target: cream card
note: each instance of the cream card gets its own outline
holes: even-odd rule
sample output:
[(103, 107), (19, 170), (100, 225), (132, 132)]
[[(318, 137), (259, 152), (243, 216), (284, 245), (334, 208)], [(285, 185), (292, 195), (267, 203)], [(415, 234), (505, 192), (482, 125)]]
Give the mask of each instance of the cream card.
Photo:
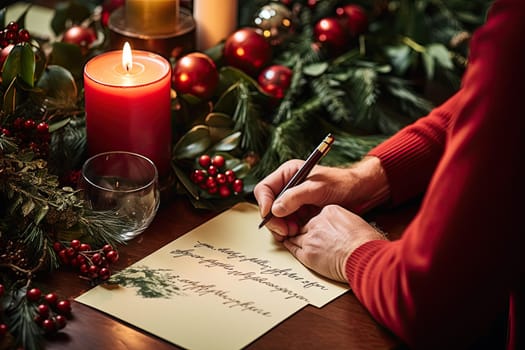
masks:
[(219, 215), (112, 277), (110, 286), (97, 286), (75, 300), (112, 315), (182, 347), (193, 349), (231, 349), (242, 348), (309, 303), (319, 308), (347, 291), (349, 287), (322, 278), (300, 264), (288, 251), (275, 241), (267, 229), (257, 229), (260, 218), (256, 206), (242, 203)]

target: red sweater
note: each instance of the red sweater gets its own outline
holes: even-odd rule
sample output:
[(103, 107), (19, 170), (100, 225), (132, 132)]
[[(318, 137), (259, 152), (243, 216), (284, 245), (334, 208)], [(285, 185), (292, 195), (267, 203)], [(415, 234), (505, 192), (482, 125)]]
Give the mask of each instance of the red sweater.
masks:
[(386, 326), (411, 347), (419, 349), (466, 349), (492, 330), (501, 313), (509, 312), (508, 339), (503, 339), (501, 347), (509, 349), (525, 349), (525, 256), (524, 231), (521, 220), (525, 178), (523, 174), (525, 101), (525, 0), (501, 0), (494, 3), (485, 25), (472, 37), (469, 64), (459, 92), (445, 103), (414, 124), (405, 128), (384, 143), (372, 150), (369, 154), (379, 157), (388, 177), (393, 205), (397, 204), (421, 193), (425, 194), (419, 211), (398, 241), (371, 241), (358, 248), (348, 259), (346, 272), (351, 288), (377, 321)]

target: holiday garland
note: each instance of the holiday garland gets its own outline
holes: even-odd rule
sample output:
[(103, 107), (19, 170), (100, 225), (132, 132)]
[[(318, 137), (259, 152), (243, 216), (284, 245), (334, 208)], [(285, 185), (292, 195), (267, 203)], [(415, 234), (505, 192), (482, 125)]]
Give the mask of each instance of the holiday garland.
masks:
[[(467, 45), (471, 32), (482, 23), (489, 4), (488, 0), (423, 1), (389, 0), (359, 1), (330, 0), (274, 1), (240, 1), (238, 31), (207, 51), (173, 59), (173, 87), (177, 94), (172, 103), (174, 145), (172, 159), (176, 193), (187, 195), (196, 207), (220, 210), (246, 198), (258, 181), (288, 159), (305, 157), (327, 132), (335, 134), (336, 144), (322, 163), (339, 166), (358, 160), (377, 144), (430, 110), (434, 104), (456, 91), (467, 61)], [(76, 269), (83, 278), (94, 284), (109, 279), (110, 264), (118, 259), (119, 229), (123, 223), (109, 213), (89, 210), (76, 186), (79, 170), (86, 157), (85, 117), (83, 109), (82, 68), (89, 58), (108, 49), (106, 24), (110, 12), (124, 2), (120, 0), (95, 1), (77, 0), (58, 5), (51, 26), (60, 39), (52, 42), (35, 37), (25, 29), (25, 13), (15, 21), (5, 24), (5, 9), (0, 12), (1, 83), (0, 128), (0, 348), (17, 344), (31, 350), (42, 347), (42, 336), (64, 328), (71, 311), (67, 300), (62, 300), (53, 292), (44, 294), (35, 286), (38, 271), (66, 267)], [(440, 97), (429, 98), (437, 90)], [(191, 80), (178, 79), (183, 74)]]

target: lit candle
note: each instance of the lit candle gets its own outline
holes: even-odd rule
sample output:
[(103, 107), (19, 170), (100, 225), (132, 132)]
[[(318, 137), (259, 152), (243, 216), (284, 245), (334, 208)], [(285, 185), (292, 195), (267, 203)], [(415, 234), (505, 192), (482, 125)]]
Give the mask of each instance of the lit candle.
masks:
[(169, 34), (176, 31), (178, 22), (179, 4), (179, 0), (126, 0), (125, 5), (125, 17), (127, 26), (139, 33), (153, 35)]
[(193, 7), (193, 14), (196, 24), (196, 49), (202, 51), (212, 47), (228, 37), (237, 28), (238, 0), (194, 0)]
[(171, 128), (170, 85), (171, 67), (168, 61), (161, 56), (145, 51), (131, 50), (127, 44), (124, 50), (110, 51), (94, 57), (85, 65), (84, 74), (85, 107), (88, 150), (90, 155), (113, 150), (123, 150), (141, 154), (149, 158), (156, 164), (160, 178), (169, 174), (172, 142)]

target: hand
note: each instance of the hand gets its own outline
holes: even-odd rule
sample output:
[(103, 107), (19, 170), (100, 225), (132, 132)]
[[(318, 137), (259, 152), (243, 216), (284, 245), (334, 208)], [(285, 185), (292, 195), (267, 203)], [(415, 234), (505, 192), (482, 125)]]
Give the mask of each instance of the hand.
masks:
[(388, 183), (378, 158), (366, 156), (363, 160), (348, 168), (336, 168), (321, 166), (314, 167), (305, 182), (287, 190), (283, 195), (276, 199), (277, 195), (304, 162), (297, 160), (292, 160), (285, 163), (259, 183), (253, 191), (260, 208), (261, 216), (264, 216), (271, 211), (274, 216), (267, 224), (267, 228), (272, 232), (277, 240), (281, 241), (289, 235), (297, 234), (298, 228), (319, 212), (322, 207), (329, 204), (336, 204), (358, 212), (363, 212), (385, 201), (388, 197)]
[(289, 237), (283, 241), (284, 246), (300, 261), (306, 266), (324, 276), (337, 281), (346, 282), (345, 268), (347, 259), (356, 248), (367, 242), (372, 240), (385, 239), (385, 237), (360, 217), (336, 205), (328, 205), (316, 216), (299, 229), (299, 234)]
[(254, 194), (259, 205), (262, 217), (271, 211), (275, 216), (268, 222), (267, 226), (279, 242), (287, 236), (297, 234), (298, 227), (310, 219), (313, 215), (317, 214), (322, 206), (329, 203), (337, 203), (343, 200), (342, 195), (346, 192), (336, 190), (342, 186), (342, 179), (346, 170), (339, 168), (330, 168), (316, 165), (309, 174), (307, 181), (289, 189), (275, 201), (276, 196), (303, 164), (305, 162), (298, 160), (292, 160), (285, 163), (256, 186), (254, 190)]

